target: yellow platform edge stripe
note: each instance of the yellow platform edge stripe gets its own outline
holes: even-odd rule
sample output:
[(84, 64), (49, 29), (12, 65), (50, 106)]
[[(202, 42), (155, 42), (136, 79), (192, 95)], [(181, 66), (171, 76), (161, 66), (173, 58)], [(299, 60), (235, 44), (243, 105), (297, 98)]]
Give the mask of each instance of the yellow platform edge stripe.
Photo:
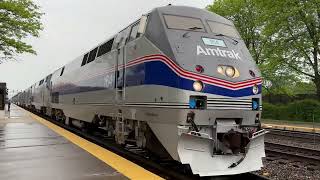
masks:
[(313, 131), (320, 132), (320, 128), (307, 127), (301, 126), (287, 125), (275, 124), (263, 123), (262, 126), (264, 127), (271, 128), (269, 127), (274, 128), (280, 128), (293, 129), (300, 130), (298, 129), (304, 130), (308, 130), (308, 132)]
[(27, 111), (31, 117), (54, 131), (67, 139), (73, 143), (91, 154), (107, 164), (130, 179), (137, 180), (154, 180), (163, 179), (163, 178), (153, 173), (134, 163), (118, 155), (99, 146), (64, 129), (38, 116), (32, 113)]

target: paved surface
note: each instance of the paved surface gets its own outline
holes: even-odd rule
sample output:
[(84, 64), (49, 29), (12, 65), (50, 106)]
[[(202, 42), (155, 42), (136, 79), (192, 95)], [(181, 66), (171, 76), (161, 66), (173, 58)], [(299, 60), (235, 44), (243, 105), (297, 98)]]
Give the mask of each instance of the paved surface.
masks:
[(12, 104), (11, 109), (11, 113), (6, 113), (7, 117), (3, 120), (0, 120), (0, 180), (29, 180), (68, 180), (77, 179), (84, 180), (88, 179), (93, 180), (107, 179), (114, 180), (127, 179), (125, 176), (103, 162), (72, 143), (50, 129), (34, 120), (29, 113)]

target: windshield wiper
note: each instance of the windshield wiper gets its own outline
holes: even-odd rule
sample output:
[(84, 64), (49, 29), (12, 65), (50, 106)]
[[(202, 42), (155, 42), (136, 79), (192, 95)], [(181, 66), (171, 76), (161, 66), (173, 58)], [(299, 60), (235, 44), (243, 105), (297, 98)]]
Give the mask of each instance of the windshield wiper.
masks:
[(194, 27), (187, 28), (190, 30), (194, 30), (193, 31), (202, 29), (204, 28), (194, 26)]
[[(193, 26), (195, 27), (186, 28), (189, 30), (196, 31), (197, 30), (204, 29), (199, 27)], [(185, 32), (182, 36), (182, 37), (186, 38), (190, 37), (188, 36), (189, 32)]]
[(239, 42), (236, 40), (230, 37), (223, 34), (217, 34), (214, 36), (221, 36), (226, 37), (232, 40), (234, 45), (237, 45)]

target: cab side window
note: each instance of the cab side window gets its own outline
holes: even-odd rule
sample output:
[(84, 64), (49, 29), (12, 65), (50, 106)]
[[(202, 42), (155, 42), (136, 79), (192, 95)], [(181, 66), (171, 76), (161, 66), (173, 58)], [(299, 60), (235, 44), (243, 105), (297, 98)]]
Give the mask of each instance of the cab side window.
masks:
[(118, 44), (114, 44), (116, 45), (116, 49), (117, 48), (124, 46), (127, 41), (128, 36), (130, 31), (130, 27), (127, 28), (122, 31), (117, 35), (116, 42)]
[(97, 54), (97, 57), (101, 56), (111, 51), (113, 42), (114, 40), (114, 38), (112, 38), (112, 39), (108, 41), (100, 46)]
[(132, 26), (131, 31), (129, 38), (128, 42), (129, 41), (131, 41), (139, 37), (138, 30), (139, 26), (139, 22), (136, 23)]
[(91, 50), (89, 54), (89, 56), (86, 63), (90, 63), (91, 62), (95, 59), (98, 48), (94, 48), (96, 49)]
[(86, 64), (88, 57), (89, 53), (86, 53), (83, 58), (81, 66), (84, 66)]

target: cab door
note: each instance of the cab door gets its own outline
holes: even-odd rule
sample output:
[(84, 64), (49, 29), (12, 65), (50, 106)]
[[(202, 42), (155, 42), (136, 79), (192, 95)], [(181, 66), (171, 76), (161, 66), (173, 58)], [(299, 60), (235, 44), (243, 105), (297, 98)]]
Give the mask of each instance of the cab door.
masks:
[(52, 107), (49, 105), (51, 105), (50, 101), (51, 103), (52, 86), (52, 84), (51, 77), (52, 79), (52, 74), (51, 74), (47, 76), (45, 84), (45, 93), (44, 102), (44, 106), (48, 107)]
[(115, 80), (116, 98), (116, 102), (117, 104), (121, 104), (124, 102), (125, 98), (125, 78), (126, 56), (126, 52), (125, 47), (129, 32), (130, 28), (127, 28), (119, 33), (117, 36), (116, 41), (117, 54), (116, 63)]

